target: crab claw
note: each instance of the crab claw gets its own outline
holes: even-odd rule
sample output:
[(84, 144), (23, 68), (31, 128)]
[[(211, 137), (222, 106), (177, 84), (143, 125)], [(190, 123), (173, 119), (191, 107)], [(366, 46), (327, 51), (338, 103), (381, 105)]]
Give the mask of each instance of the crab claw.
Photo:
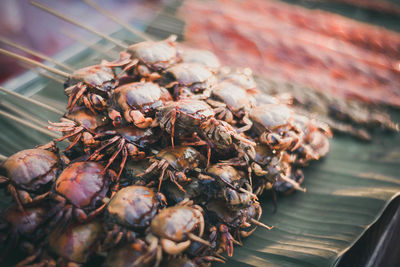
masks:
[(229, 230), (227, 226), (223, 224), (222, 223), (219, 227), (219, 231), (221, 232), (221, 239), (223, 247), (223, 249), (225, 249), (229, 257), (232, 257), (233, 255), (233, 247), (234, 239), (230, 233), (229, 234)]
[(121, 116), (120, 112), (117, 111), (113, 109), (112, 109), (110, 110), (109, 110), (108, 114), (112, 121), (114, 127), (116, 127), (120, 125), (122, 120), (122, 116)]

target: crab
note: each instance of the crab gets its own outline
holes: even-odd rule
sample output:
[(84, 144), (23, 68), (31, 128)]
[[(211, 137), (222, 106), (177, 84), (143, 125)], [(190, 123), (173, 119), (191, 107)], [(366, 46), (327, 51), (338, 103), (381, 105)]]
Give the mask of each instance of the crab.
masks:
[(260, 205), (258, 202), (254, 202), (249, 206), (245, 208), (235, 209), (230, 208), (224, 201), (218, 200), (209, 202), (206, 206), (206, 209), (211, 216), (207, 217), (211, 219), (210, 224), (215, 226), (210, 227), (210, 236), (211, 238), (210, 243), (217, 249), (217, 253), (227, 251), (228, 256), (233, 256), (233, 244), (240, 244), (240, 238), (250, 236), (257, 228), (253, 226), (260, 226), (269, 230), (273, 228), (261, 223), (259, 220), (262, 214), (262, 210)]
[[(135, 239), (135, 241), (125, 244), (116, 247), (107, 252), (107, 256), (104, 262), (104, 267), (123, 267), (130, 266), (134, 267), (136, 266), (149, 267), (154, 265), (155, 255), (147, 255), (147, 257), (144, 257), (148, 251), (148, 246), (144, 240), (140, 239)], [(136, 260), (141, 259), (138, 261)]]
[(186, 199), (175, 206), (163, 209), (156, 215), (152, 221), (149, 229), (149, 233), (146, 237), (146, 240), (149, 244), (149, 254), (156, 253), (156, 262), (154, 266), (158, 266), (162, 258), (162, 251), (170, 255), (178, 255), (188, 249), (193, 241), (209, 246), (209, 242), (201, 238), (204, 232), (205, 222), (204, 224), (203, 210), (198, 206), (193, 204), (193, 202)]
[(90, 150), (96, 147), (99, 143), (94, 139), (94, 135), (96, 134), (100, 127), (104, 127), (105, 125), (109, 124), (110, 121), (107, 116), (100, 113), (91, 113), (88, 109), (84, 108), (76, 108), (66, 113), (63, 118), (59, 119), (61, 121), (56, 123), (48, 121), (50, 125), (47, 128), (54, 131), (62, 132), (64, 136), (54, 140), (58, 142), (68, 139), (71, 141), (70, 145), (64, 150), (66, 151), (70, 150), (73, 147), (80, 142), (83, 144), (83, 150), (88, 154)]
[(234, 167), (223, 164), (218, 164), (218, 163), (208, 167), (199, 175), (200, 183), (206, 188), (205, 191), (208, 197), (220, 199), (226, 202), (228, 206), (236, 208), (241, 207), (245, 207), (252, 204), (257, 198), (252, 192), (252, 188), (247, 176), (243, 173), (235, 169)]
[(105, 246), (112, 247), (124, 240), (128, 242), (135, 240), (137, 236), (137, 232), (142, 232), (150, 225), (151, 221), (157, 213), (159, 209), (166, 205), (166, 200), (164, 195), (160, 193), (156, 193), (151, 189), (144, 186), (140, 186), (132, 185), (119, 190), (110, 201), (107, 205), (105, 212), (106, 224), (109, 230), (106, 238), (104, 242)]
[(145, 152), (149, 145), (155, 143), (158, 139), (158, 135), (155, 130), (150, 128), (146, 129), (142, 129), (126, 125), (108, 129), (104, 129), (93, 138), (96, 140), (103, 140), (101, 146), (93, 152), (89, 158), (89, 160), (99, 161), (103, 159), (106, 154), (112, 154), (105, 167), (105, 171), (114, 161), (121, 153), (122, 158), (117, 176), (118, 180), (123, 170), (128, 157), (133, 160), (141, 160), (145, 158), (146, 154)]
[(208, 104), (215, 108), (214, 110), (217, 119), (223, 120), (231, 124), (236, 124), (236, 120), (241, 121), (244, 126), (240, 127), (236, 132), (244, 132), (248, 130), (252, 127), (252, 121), (250, 120), (248, 115), (249, 109), (255, 105), (255, 99), (246, 92), (246, 90), (235, 84), (229, 81), (221, 81), (213, 90), (211, 96), (207, 101)]
[(220, 70), (221, 64), (219, 60), (215, 54), (208, 50), (196, 49), (192, 48), (182, 47), (182, 48), (179, 52), (179, 56), (181, 59), (183, 63), (195, 63), (200, 64), (208, 68), (211, 72), (216, 73)]
[(329, 152), (330, 146), (329, 142), (329, 138), (332, 138), (332, 133), (330, 127), (326, 124), (316, 119), (310, 119), (307, 117), (299, 114), (295, 114), (294, 120), (298, 128), (300, 128), (304, 133), (304, 135), (301, 146), (294, 151), (295, 159), (291, 162), (302, 165), (306, 165), (309, 161), (313, 160), (317, 160), (324, 156)]
[(168, 68), (165, 72), (164, 79), (163, 83), (168, 90), (170, 87), (173, 94), (176, 99), (184, 98), (201, 99), (205, 99), (209, 97), (211, 93), (212, 89), (215, 85), (217, 80), (215, 76), (208, 68), (201, 64), (193, 63), (180, 63)]
[(23, 211), (23, 206), (29, 203), (38, 202), (48, 196), (52, 185), (56, 179), (58, 174), (64, 165), (68, 163), (68, 159), (60, 155), (59, 154), (53, 142), (31, 149), (22, 150), (12, 155), (4, 161), (0, 167), (0, 186), (7, 186), (8, 190), (18, 205), (21, 211)]
[(166, 176), (182, 191), (185, 192), (185, 191), (180, 183), (191, 181), (187, 176), (197, 168), (203, 168), (206, 164), (206, 160), (202, 154), (193, 148), (188, 146), (176, 146), (174, 147), (168, 147), (163, 149), (156, 154), (154, 158), (150, 159), (151, 165), (142, 173), (138, 175), (139, 177), (144, 176), (151, 173), (155, 170), (161, 170), (161, 173), (159, 177), (158, 191), (160, 191), (162, 183)]
[(0, 264), (7, 255), (10, 250), (15, 248), (17, 245), (27, 250), (29, 254), (35, 254), (35, 244), (38, 244), (44, 237), (46, 233), (46, 224), (49, 219), (48, 212), (50, 206), (45, 202), (43, 203), (39, 203), (25, 207), (24, 211), (22, 211), (15, 205), (13, 205), (8, 208), (1, 214), (0, 225), (0, 243), (4, 244), (3, 251), (0, 256)]
[(176, 45), (177, 35), (170, 35), (167, 39), (159, 41), (147, 41), (134, 44), (128, 47), (127, 51), (121, 52), (120, 59), (123, 62), (127, 62), (125, 69), (130, 69), (134, 66), (133, 72), (134, 76), (138, 76), (139, 79), (144, 78), (150, 81), (158, 80), (161, 77), (160, 72), (173, 65), (179, 60)]
[(87, 223), (80, 223), (74, 222), (66, 227), (58, 225), (56, 228), (52, 229), (47, 238), (46, 243), (39, 244), (36, 248), (36, 252), (17, 264), (16, 266), (41, 266), (45, 267), (58, 266), (82, 266), (93, 255), (101, 251), (101, 241), (104, 236), (104, 229), (102, 223), (97, 220), (86, 222)]
[(208, 162), (210, 159), (211, 151), (211, 147), (220, 150), (228, 150), (234, 147), (237, 152), (246, 155), (251, 158), (254, 156), (254, 147), (255, 143), (249, 140), (236, 132), (236, 130), (229, 124), (224, 121), (218, 120), (214, 118), (215, 114), (212, 108), (206, 103), (204, 101), (191, 99), (183, 99), (176, 102), (170, 102), (158, 109), (157, 116), (160, 127), (171, 136), (171, 143), (174, 147), (174, 140), (175, 136), (180, 137), (188, 134), (192, 136), (196, 135), (197, 133), (206, 140), (197, 140), (187, 143), (193, 145), (207, 145), (208, 149)]
[(304, 132), (298, 128), (294, 120), (294, 110), (283, 104), (270, 104), (268, 105), (258, 106), (250, 109), (249, 116), (253, 124), (253, 133), (259, 136), (260, 142), (268, 145), (272, 150), (281, 151), (288, 150), (293, 151), (300, 147), (304, 136)]
[(112, 181), (115, 180), (116, 174), (115, 172), (109, 169), (105, 172), (102, 164), (95, 162), (76, 162), (71, 164), (66, 168), (64, 170), (56, 180), (51, 197), (59, 203), (49, 212), (55, 215), (53, 222), (56, 223), (60, 221), (64, 224), (68, 224), (72, 218), (76, 218), (80, 222), (88, 221), (102, 212), (106, 205), (102, 200), (106, 197), (109, 191), (115, 192), (116, 188), (110, 188)]
[(231, 166), (241, 167), (247, 170), (252, 176), (252, 186), (253, 190), (256, 195), (261, 195), (264, 190), (267, 190), (272, 188), (276, 182), (285, 182), (289, 184), (298, 191), (306, 191), (295, 180), (291, 179), (291, 164), (296, 158), (286, 152), (278, 152), (271, 149), (267, 144), (258, 143), (255, 147), (255, 151), (256, 153), (254, 158), (251, 162), (247, 162), (240, 158), (233, 158), (224, 161), (220, 164)]
[(234, 71), (228, 68), (223, 68), (220, 75), (219, 76), (219, 81), (222, 82), (224, 81), (232, 83), (236, 85), (250, 93), (256, 90), (257, 86), (257, 84), (255, 80), (254, 79), (252, 71), (250, 68), (238, 69)]
[(75, 71), (70, 75), (70, 77), (65, 84), (65, 93), (69, 98), (67, 109), (71, 112), (75, 107), (77, 103), (84, 106), (94, 113), (105, 110), (107, 108), (106, 101), (110, 95), (111, 91), (119, 84), (115, 74), (113, 67), (119, 66), (124, 64), (123, 62), (119, 63), (111, 63), (103, 60), (100, 64), (86, 67)]
[(156, 109), (164, 105), (167, 101), (171, 101), (172, 99), (168, 91), (164, 88), (154, 83), (148, 82), (135, 82), (126, 84), (115, 89), (112, 99), (111, 107), (109, 107), (109, 117), (112, 119), (114, 126), (120, 125), (122, 121), (122, 114), (127, 123), (132, 123), (139, 128), (148, 128), (153, 122), (152, 116), (154, 116)]

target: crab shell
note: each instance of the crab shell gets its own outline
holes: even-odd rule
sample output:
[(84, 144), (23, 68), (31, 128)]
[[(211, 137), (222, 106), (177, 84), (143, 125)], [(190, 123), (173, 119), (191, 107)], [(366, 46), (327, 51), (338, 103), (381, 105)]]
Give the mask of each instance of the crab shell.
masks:
[(192, 63), (182, 63), (175, 65), (166, 70), (167, 74), (165, 75), (172, 75), (179, 84), (185, 86), (190, 86), (196, 84), (198, 84), (201, 89), (209, 88), (216, 83), (216, 79), (212, 72), (204, 66), (200, 64)]
[[(104, 263), (104, 267), (131, 267), (133, 263), (142, 256), (144, 256), (147, 252), (147, 247), (144, 241), (138, 239), (133, 243), (129, 243), (122, 246), (117, 247), (109, 251)], [(140, 266), (146, 267), (147, 266), (152, 266), (151, 260), (149, 263), (144, 263), (142, 261)]]
[(212, 96), (220, 100), (228, 106), (233, 112), (237, 112), (242, 109), (249, 108), (255, 104), (255, 100), (250, 96), (247, 93), (244, 89), (237, 85), (229, 81), (222, 81), (213, 89)]
[(88, 223), (79, 225), (73, 224), (69, 225), (65, 230), (61, 231), (57, 228), (51, 232), (48, 238), (49, 244), (50, 249), (56, 254), (66, 260), (76, 263), (85, 263), (91, 255), (94, 250), (96, 250), (96, 246), (104, 233), (103, 226), (97, 221), (93, 221)]
[(279, 104), (277, 105), (273, 104), (265, 105), (252, 108), (249, 112), (250, 118), (253, 122), (253, 127), (258, 135), (259, 134), (263, 133), (266, 129), (271, 131), (282, 126), (290, 124), (293, 119), (294, 113), (292, 109), (285, 105)]
[(152, 189), (142, 186), (128, 186), (118, 191), (111, 200), (106, 208), (107, 220), (130, 228), (137, 228), (141, 229), (149, 225), (151, 220), (156, 214), (160, 206), (160, 202)]
[(42, 187), (47, 185), (55, 180), (57, 175), (59, 159), (57, 154), (43, 149), (26, 149), (18, 152), (9, 157), (3, 164), (1, 168), (5, 170), (7, 176), (11, 181), (11, 183), (25, 190), (32, 192), (40, 191)]
[(99, 127), (107, 125), (109, 122), (109, 118), (106, 116), (102, 114), (98, 113), (94, 114), (89, 110), (85, 108), (77, 108), (72, 111), (65, 114), (64, 117), (71, 120), (75, 121), (79, 126), (81, 126), (90, 131), (93, 132)]
[(177, 37), (173, 35), (165, 40), (159, 41), (147, 41), (138, 43), (130, 46), (127, 50), (128, 53), (137, 58), (146, 65), (154, 69), (159, 70), (167, 68), (177, 62), (177, 51), (175, 41)]
[(154, 218), (151, 223), (151, 230), (153, 233), (161, 238), (172, 240), (176, 242), (180, 242), (187, 239), (187, 234), (192, 232), (200, 227), (201, 222), (204, 220), (203, 216), (200, 211), (190, 207), (184, 206), (174, 206), (161, 210)]
[(165, 148), (159, 152), (156, 156), (157, 159), (165, 159), (169, 164), (173, 168), (177, 170), (184, 171), (195, 168), (199, 167), (201, 168), (205, 166), (206, 160), (204, 156), (194, 148), (187, 146), (175, 146), (174, 148), (170, 147)]
[(2, 221), (7, 222), (10, 228), (8, 228), (9, 233), (18, 233), (18, 235), (23, 235), (24, 237), (33, 238), (38, 232), (39, 227), (47, 220), (48, 216), (48, 205), (36, 205), (32, 207), (28, 207), (21, 211), (17, 206), (13, 205), (6, 210), (2, 213)]
[(215, 114), (212, 108), (208, 104), (203, 101), (199, 100), (187, 99), (183, 99), (177, 102), (170, 102), (158, 109), (157, 116), (161, 127), (169, 133), (171, 132), (171, 128), (169, 124), (171, 117), (171, 111), (175, 110), (179, 111), (176, 117), (175, 127), (175, 131), (178, 135), (182, 132), (189, 132), (198, 129), (201, 123), (215, 116)]
[(113, 69), (104, 65), (98, 64), (100, 65), (94, 65), (79, 69), (72, 73), (71, 77), (67, 83), (68, 84), (82, 82), (98, 89), (103, 89), (101, 90), (107, 91), (108, 87), (112, 85), (107, 83), (114, 82), (115, 76)]
[(89, 206), (106, 195), (110, 181), (109, 177), (103, 172), (104, 166), (99, 163), (93, 162), (77, 162), (71, 164), (61, 173), (56, 182), (55, 187), (56, 192), (67, 199), (76, 207), (85, 207)]
[(210, 70), (214, 72), (216, 72), (221, 66), (221, 64), (219, 60), (215, 54), (208, 50), (196, 49), (188, 48), (184, 47), (180, 55), (181, 58), (183, 63), (196, 63), (202, 65), (206, 67)]
[(225, 165), (215, 164), (205, 169), (206, 173), (212, 176), (217, 177), (222, 180), (222, 185), (228, 184), (232, 184), (232, 185), (240, 181), (243, 177), (236, 169), (231, 166), (227, 165)]
[(133, 83), (129, 83), (122, 86), (116, 88), (113, 95), (114, 97), (114, 102), (123, 110), (137, 109), (143, 113), (146, 113), (150, 111), (153, 111), (158, 108), (163, 106), (164, 103), (173, 100), (169, 93), (166, 89), (161, 87), (154, 83), (148, 82), (135, 82)]

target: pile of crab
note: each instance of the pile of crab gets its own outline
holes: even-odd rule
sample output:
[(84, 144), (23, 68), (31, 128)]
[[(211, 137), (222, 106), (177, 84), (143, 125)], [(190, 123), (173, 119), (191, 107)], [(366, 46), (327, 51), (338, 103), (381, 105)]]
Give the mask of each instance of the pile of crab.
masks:
[[(175, 36), (161, 41), (148, 41), (132, 45), (115, 61), (87, 67), (74, 72), (66, 83), (65, 93), (69, 98), (67, 110), (60, 122), (50, 122), (49, 129), (62, 132), (63, 137), (36, 148), (21, 151), (9, 157), (1, 166), (0, 184), (13, 198), (13, 203), (2, 213), (0, 225), (0, 241), (5, 245), (1, 256), (3, 261), (15, 247), (23, 250), (27, 256), (18, 266), (70, 266), (81, 265), (94, 258), (101, 258), (105, 266), (184, 266), (209, 265), (212, 261), (225, 262), (224, 253), (232, 257), (234, 244), (242, 244), (242, 238), (251, 235), (257, 227), (271, 228), (260, 222), (262, 210), (257, 198), (265, 192), (286, 194), (296, 190), (304, 191), (302, 167), (324, 156), (329, 150), (330, 128), (316, 119), (297, 114), (291, 106), (291, 96), (286, 94), (268, 95), (259, 91), (249, 69), (231, 69), (220, 66), (219, 60), (211, 52), (186, 48), (175, 42)], [(61, 141), (69, 141), (68, 147), (62, 147)]]

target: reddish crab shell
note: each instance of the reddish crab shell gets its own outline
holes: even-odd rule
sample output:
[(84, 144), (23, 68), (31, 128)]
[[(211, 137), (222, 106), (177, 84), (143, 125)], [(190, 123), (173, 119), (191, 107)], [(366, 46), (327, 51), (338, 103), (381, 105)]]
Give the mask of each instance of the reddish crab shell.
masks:
[(28, 191), (34, 193), (42, 192), (43, 186), (48, 186), (51, 182), (55, 181), (58, 169), (59, 159), (58, 155), (52, 152), (42, 149), (26, 149), (18, 152), (9, 157), (2, 165), (2, 169), (4, 169), (7, 177), (14, 186)]
[(84, 127), (87, 130), (93, 133), (94, 132), (100, 127), (107, 125), (110, 122), (107, 116), (98, 113), (94, 114), (89, 110), (85, 108), (77, 108), (65, 114), (64, 117), (77, 123), (77, 125)]
[(56, 182), (54, 188), (56, 193), (64, 197), (76, 207), (86, 207), (94, 205), (98, 200), (102, 200), (108, 192), (110, 181), (109, 177), (103, 172), (104, 166), (101, 164), (94, 162), (77, 162), (71, 164), (61, 173)]
[(201, 168), (205, 166), (206, 160), (204, 156), (194, 148), (187, 146), (177, 146), (173, 148), (172, 147), (168, 147), (160, 151), (156, 156), (157, 159), (162, 160), (166, 160), (172, 168), (184, 172), (190, 169), (194, 170), (192, 169), (199, 167)]
[(227, 70), (222, 70), (223, 73), (220, 75), (219, 80), (222, 81), (228, 81), (239, 86), (247, 91), (252, 91), (256, 89), (257, 85), (257, 84), (254, 79), (252, 72), (252, 70), (248, 68), (243, 68), (245, 69), (240, 69), (233, 72), (232, 73), (229, 69)]
[(156, 194), (153, 190), (144, 186), (128, 186), (118, 191), (107, 205), (106, 211), (107, 221), (112, 223), (116, 223), (123, 226), (133, 229), (142, 229), (149, 225), (152, 219), (156, 214), (161, 206), (161, 200), (165, 201), (165, 197), (160, 194)]
[(104, 230), (102, 224), (97, 221), (93, 221), (85, 224), (71, 224), (65, 229), (61, 230), (57, 228), (51, 232), (48, 238), (49, 248), (65, 262), (71, 262), (77, 264), (84, 264), (94, 252), (98, 250), (99, 243), (101, 238), (104, 234)]
[(201, 224), (203, 220), (203, 216), (200, 211), (190, 207), (184, 206), (174, 206), (162, 210), (159, 214), (155, 216), (151, 223), (151, 231), (156, 235), (161, 238), (172, 240), (178, 242), (188, 239), (187, 234), (192, 232), (198, 229), (201, 233)]
[(133, 122), (136, 126), (140, 126), (140, 128), (147, 128), (151, 122), (151, 118), (145, 118), (145, 116), (153, 116), (156, 109), (164, 105), (165, 102), (173, 100), (172, 99), (168, 91), (154, 83), (148, 82), (135, 82), (133, 83), (126, 84), (115, 89), (113, 96), (113, 103), (114, 107), (117, 111), (113, 110), (109, 113), (115, 124), (119, 124), (121, 120), (121, 116), (118, 111), (122, 111), (124, 117), (127, 122)]
[(219, 83), (213, 90), (212, 94), (212, 98), (219, 100), (226, 104), (233, 112), (238, 112), (242, 109), (252, 107), (255, 103), (254, 99), (250, 96), (247, 93), (244, 89), (237, 85), (229, 81), (223, 81)]

